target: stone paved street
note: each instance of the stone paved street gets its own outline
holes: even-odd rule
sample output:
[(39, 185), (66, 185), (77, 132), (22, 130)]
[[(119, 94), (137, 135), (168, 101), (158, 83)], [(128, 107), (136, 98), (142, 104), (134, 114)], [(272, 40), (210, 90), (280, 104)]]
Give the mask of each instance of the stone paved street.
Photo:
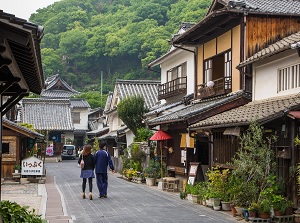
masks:
[(158, 190), (157, 187), (150, 187), (143, 184), (138, 184), (127, 181), (121, 178), (119, 174), (109, 174), (109, 181), (108, 198), (104, 199), (98, 198), (98, 193), (95, 178), (93, 182), (93, 200), (85, 199), (81, 199), (81, 185), (82, 179), (79, 179), (80, 169), (77, 165), (77, 161), (71, 160), (64, 160), (63, 162), (55, 163), (46, 163), (47, 172), (47, 176), (55, 176), (55, 181), (61, 194), (64, 198), (62, 202), (65, 210), (65, 214), (72, 218), (72, 222), (87, 222), (94, 223), (109, 222), (113, 223), (118, 222), (172, 222), (176, 223), (183, 222), (199, 222), (208, 223), (237, 222), (229, 212), (214, 211), (209, 208), (194, 204), (189, 201), (179, 199), (179, 193), (166, 192)]

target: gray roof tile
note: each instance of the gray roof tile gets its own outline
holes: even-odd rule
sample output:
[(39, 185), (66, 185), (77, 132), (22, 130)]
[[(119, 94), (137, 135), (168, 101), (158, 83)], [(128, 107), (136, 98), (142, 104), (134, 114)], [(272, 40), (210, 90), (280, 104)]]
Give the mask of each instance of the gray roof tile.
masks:
[(56, 99), (34, 98), (24, 98), (22, 101), (23, 106), (22, 111), (23, 116), (22, 118), (22, 122), (32, 124), (36, 130), (63, 130), (61, 131), (67, 130), (71, 131), (75, 129), (72, 121), (70, 105), (70, 99)]
[(118, 92), (118, 95), (120, 99), (121, 100), (129, 96), (138, 96), (138, 95), (142, 96), (145, 100), (145, 105), (148, 109), (155, 105), (158, 101), (158, 95), (157, 90), (160, 83), (160, 81), (146, 80), (116, 80), (116, 84), (115, 85)]
[(212, 128), (248, 125), (252, 121), (256, 120), (261, 123), (265, 123), (269, 121), (273, 120), (284, 115), (287, 111), (295, 108), (300, 106), (300, 93), (286, 96), (276, 97), (258, 101), (254, 101), (247, 104), (231, 110), (215, 115), (190, 126), (191, 129)]
[(148, 122), (149, 125), (154, 125), (159, 123), (175, 121), (185, 121), (187, 118), (195, 116), (214, 108), (225, 104), (242, 96), (250, 97), (242, 91), (238, 91), (229, 94), (216, 97), (209, 99), (201, 100), (191, 105), (189, 105), (178, 111), (174, 112), (170, 114), (166, 114), (150, 120)]
[(70, 99), (71, 105), (71, 107), (76, 108), (90, 108), (90, 106), (88, 102), (84, 99), (78, 99), (72, 98)]

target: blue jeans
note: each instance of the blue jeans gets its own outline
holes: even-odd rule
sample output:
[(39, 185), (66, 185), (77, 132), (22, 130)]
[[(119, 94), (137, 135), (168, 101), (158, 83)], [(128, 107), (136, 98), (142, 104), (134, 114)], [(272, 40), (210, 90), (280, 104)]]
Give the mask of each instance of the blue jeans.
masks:
[(107, 195), (108, 179), (108, 174), (106, 173), (96, 173), (97, 186), (99, 191), (99, 194), (100, 196)]

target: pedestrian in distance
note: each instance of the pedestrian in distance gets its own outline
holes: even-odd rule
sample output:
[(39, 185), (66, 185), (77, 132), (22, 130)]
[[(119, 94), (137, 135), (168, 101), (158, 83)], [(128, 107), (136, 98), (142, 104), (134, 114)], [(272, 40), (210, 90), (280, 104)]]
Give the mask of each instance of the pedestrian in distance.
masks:
[(106, 144), (105, 142), (101, 142), (100, 145), (100, 149), (94, 154), (95, 164), (95, 169), (97, 185), (99, 192), (99, 198), (105, 198), (107, 197), (108, 179), (108, 174), (107, 172), (108, 166), (114, 174), (114, 166), (110, 155), (106, 150)]
[[(87, 180), (88, 180), (89, 188), (89, 199), (92, 200), (92, 190), (93, 186), (92, 184), (93, 178), (95, 178), (94, 170), (95, 168), (95, 163), (93, 154), (91, 153), (92, 149), (92, 146), (90, 145), (85, 145), (83, 150), (78, 160), (78, 164), (81, 165), (81, 171), (80, 178), (82, 178), (83, 179), (82, 184), (82, 198), (85, 199), (85, 192)], [(83, 159), (83, 163), (82, 161)]]

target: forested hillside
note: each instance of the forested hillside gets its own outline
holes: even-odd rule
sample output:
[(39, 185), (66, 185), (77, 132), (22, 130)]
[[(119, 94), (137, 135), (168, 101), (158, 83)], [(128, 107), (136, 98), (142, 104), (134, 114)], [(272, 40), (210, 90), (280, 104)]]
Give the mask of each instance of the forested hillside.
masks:
[(146, 65), (167, 52), (169, 48), (168, 39), (171, 39), (173, 34), (177, 32), (179, 25), (183, 22), (198, 22), (205, 14), (212, 0), (83, 0), (61, 0), (46, 8), (38, 10), (36, 14), (32, 14), (29, 20), (34, 23), (44, 26), (44, 36), (42, 40), (42, 55), (45, 77), (58, 73), (70, 84), (79, 91), (100, 90), (101, 70), (103, 74), (103, 94), (111, 90), (116, 78), (123, 79), (159, 79), (160, 74), (147, 70)]

